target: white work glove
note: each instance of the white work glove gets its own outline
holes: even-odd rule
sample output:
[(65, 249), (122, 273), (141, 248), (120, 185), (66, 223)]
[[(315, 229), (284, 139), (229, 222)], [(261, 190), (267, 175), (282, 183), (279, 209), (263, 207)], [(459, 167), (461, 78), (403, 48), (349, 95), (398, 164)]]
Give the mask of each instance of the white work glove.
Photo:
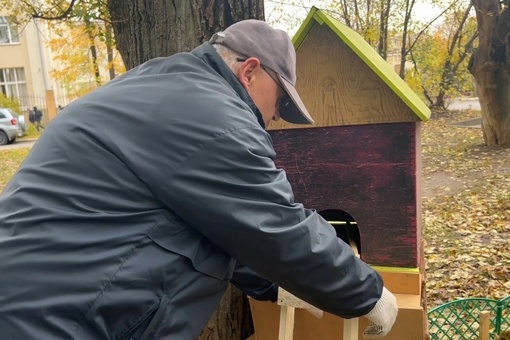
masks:
[(383, 289), (381, 297), (378, 301), (375, 306), (369, 313), (363, 316), (371, 321), (370, 325), (365, 330), (362, 337), (367, 338), (382, 337), (387, 335), (391, 329), (397, 317), (398, 309), (396, 297), (384, 287)]

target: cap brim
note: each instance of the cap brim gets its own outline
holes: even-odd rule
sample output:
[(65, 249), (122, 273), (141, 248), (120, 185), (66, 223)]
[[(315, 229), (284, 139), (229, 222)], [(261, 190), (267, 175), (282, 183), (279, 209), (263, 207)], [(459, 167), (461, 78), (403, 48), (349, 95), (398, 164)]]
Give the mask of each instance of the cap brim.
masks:
[(280, 117), (284, 120), (290, 123), (297, 124), (313, 124), (314, 120), (313, 119), (307, 110), (304, 104), (300, 98), (294, 86), (278, 74), (277, 75), (280, 81), (285, 90), (291, 99), (291, 102), (284, 108), (280, 109)]

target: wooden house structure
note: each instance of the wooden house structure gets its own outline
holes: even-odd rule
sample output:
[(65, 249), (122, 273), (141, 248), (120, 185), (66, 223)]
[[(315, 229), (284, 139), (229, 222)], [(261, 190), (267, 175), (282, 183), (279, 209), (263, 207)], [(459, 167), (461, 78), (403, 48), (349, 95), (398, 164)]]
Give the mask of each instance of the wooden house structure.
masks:
[[(397, 295), (400, 311), (394, 330), (384, 339), (425, 339), (426, 326), (423, 252), (422, 248), (420, 175), (421, 171), (421, 146), (420, 131), (422, 122), (428, 120), (431, 112), (422, 101), (360, 35), (317, 8), (313, 8), (292, 40), (297, 52), (297, 90), (315, 121), (314, 125), (295, 125), (281, 121), (273, 122), (269, 128), (277, 155), (276, 165), (285, 170), (293, 188), (296, 201), (316, 210), (334, 226), (339, 236), (356, 247), (362, 259), (381, 273), (388, 288)], [(341, 339), (342, 320), (329, 314), (319, 321), (305, 311), (297, 311), (294, 339), (311, 340)], [(278, 305), (252, 301), (252, 309), (257, 339), (278, 339)], [(367, 321), (360, 319), (360, 333)]]

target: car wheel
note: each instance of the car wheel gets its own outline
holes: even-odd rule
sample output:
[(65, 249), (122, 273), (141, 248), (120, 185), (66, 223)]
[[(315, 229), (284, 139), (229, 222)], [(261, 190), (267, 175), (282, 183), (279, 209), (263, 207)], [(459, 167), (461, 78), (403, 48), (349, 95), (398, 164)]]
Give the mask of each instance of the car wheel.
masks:
[(15, 142), (17, 138), (15, 137), (13, 138), (9, 141), (8, 140), (7, 144), (11, 144)]
[(6, 145), (8, 142), (8, 138), (6, 134), (2, 131), (0, 131), (0, 145)]

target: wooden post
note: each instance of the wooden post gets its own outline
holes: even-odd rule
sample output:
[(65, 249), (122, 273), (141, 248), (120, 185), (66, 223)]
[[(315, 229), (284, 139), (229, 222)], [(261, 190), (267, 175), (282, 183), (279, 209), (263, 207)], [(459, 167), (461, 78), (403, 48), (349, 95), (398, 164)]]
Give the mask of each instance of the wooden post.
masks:
[(281, 306), (280, 316), (279, 335), (278, 340), (292, 340), (293, 338), (294, 321), (295, 311), (294, 307), (285, 306)]
[(489, 340), (490, 338), (489, 325), (490, 327), (490, 312), (488, 311), (483, 311), (480, 313), (479, 334), (479, 339), (482, 340)]
[[(358, 328), (359, 320), (358, 318), (354, 318), (352, 319), (345, 319), (344, 321), (344, 325), (343, 340), (358, 340)], [(347, 241), (354, 253), (358, 258), (360, 258), (359, 249), (358, 249), (354, 239), (350, 238)]]
[(278, 289), (278, 304), (280, 308), (279, 340), (292, 340), (293, 336), (295, 308), (302, 308), (307, 310), (313, 315), (318, 318), (323, 318), (323, 311), (298, 298), (280, 287)]
[(355, 318), (351, 319), (345, 319), (344, 322), (343, 336), (343, 340), (358, 340), (358, 323), (359, 318)]

